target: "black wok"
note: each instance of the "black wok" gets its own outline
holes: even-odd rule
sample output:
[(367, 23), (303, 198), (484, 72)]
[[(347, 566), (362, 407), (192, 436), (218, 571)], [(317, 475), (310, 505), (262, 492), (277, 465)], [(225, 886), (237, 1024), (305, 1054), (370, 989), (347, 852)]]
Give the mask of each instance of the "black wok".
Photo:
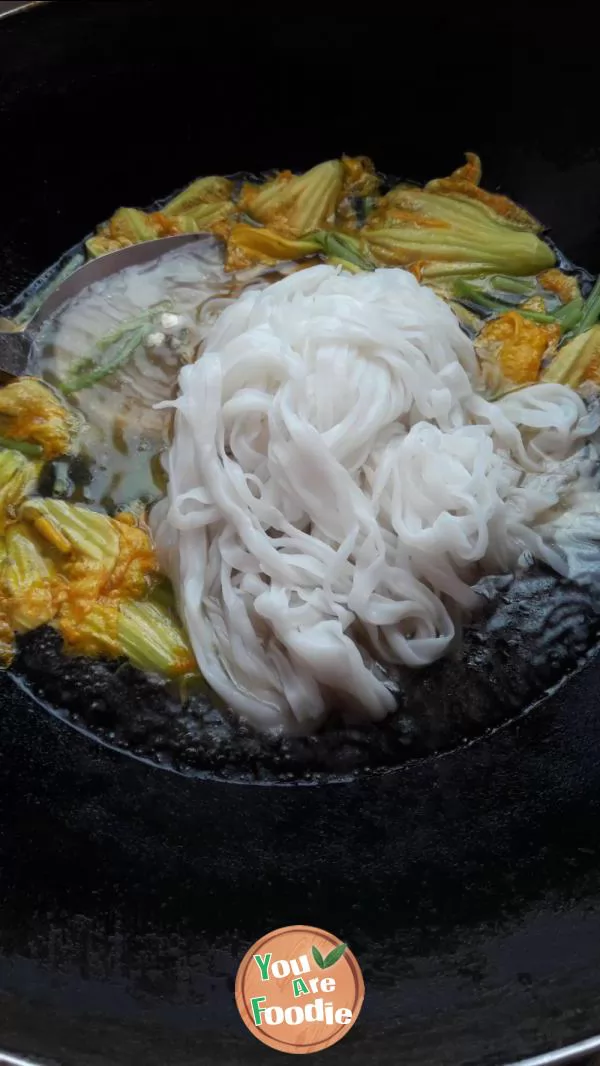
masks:
[[(600, 1029), (600, 659), (595, 658), (529, 714), (452, 751), (337, 784), (258, 786), (180, 776), (101, 745), (44, 710), (6, 677), (0, 681), (0, 1049), (75, 1066), (271, 1062), (272, 1053), (250, 1037), (237, 1015), (232, 993), (236, 967), (250, 944), (270, 929), (292, 923), (312, 923), (347, 938), (365, 973), (366, 1001), (360, 1020), (345, 1040), (327, 1053), (330, 1063), (505, 1063), (593, 1037)], [(535, 5), (485, 11), (404, 7), (396, 14), (281, 15), (254, 4), (240, 16), (177, 3), (78, 3), (35, 4), (0, 21), (0, 305), (121, 203), (146, 204), (199, 174), (286, 165), (297, 169), (345, 151), (372, 154), (383, 169), (422, 179), (451, 170), (464, 147), (483, 155), (488, 186), (500, 185), (548, 223), (559, 246), (593, 272), (600, 268), (600, 149), (595, 108), (597, 48), (594, 36), (562, 10), (559, 20)]]

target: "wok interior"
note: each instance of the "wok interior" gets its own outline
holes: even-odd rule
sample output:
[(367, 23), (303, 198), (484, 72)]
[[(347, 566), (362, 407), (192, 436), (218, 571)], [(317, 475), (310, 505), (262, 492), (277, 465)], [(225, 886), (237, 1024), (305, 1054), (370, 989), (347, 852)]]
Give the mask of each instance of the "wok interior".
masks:
[[(228, 1061), (250, 1056), (248, 1038), (228, 1022), (236, 963), (259, 932), (299, 918), (345, 933), (368, 973), (368, 1010), (338, 1057), (349, 1065), (377, 1052), (379, 1062), (510, 1062), (594, 1035), (597, 1030), (598, 866), (596, 848), (599, 784), (596, 668), (593, 663), (534, 717), (458, 752), (376, 780), (330, 790), (327, 805), (321, 789), (283, 790), (274, 805), (270, 790), (243, 791), (182, 780), (116, 756), (55, 723), (19, 691), (2, 690), (1, 798), (12, 814), (0, 838), (3, 866), (2, 962), (7, 968), (1, 1041), (16, 1053), (83, 1061), (92, 1040), (99, 1062), (127, 1062), (143, 1048), (148, 1066), (163, 1066), (166, 1048), (184, 1064), (198, 1062), (198, 1045)], [(0, 128), (11, 159), (0, 175), (4, 195), (2, 299), (11, 297), (124, 198), (142, 203), (185, 182), (192, 171), (236, 169), (240, 146), (255, 171), (286, 159), (297, 170), (345, 149), (370, 151), (391, 171), (405, 153), (416, 179), (451, 168), (457, 143), (477, 146), (488, 161), (489, 175), (548, 223), (571, 259), (597, 271), (600, 246), (589, 222), (600, 214), (600, 164), (595, 141), (596, 39), (578, 19), (540, 20), (538, 11), (505, 3), (499, 10), (440, 15), (404, 10), (393, 19), (360, 16), (319, 16), (319, 26), (297, 14), (280, 21), (250, 10), (234, 19), (159, 3), (118, 5), (119, 33), (115, 33), (115, 4), (55, 4), (33, 12), (37, 33), (17, 22), (0, 32), (3, 105)], [(207, 105), (199, 108), (199, 54), (206, 74)], [(153, 1007), (152, 1024), (131, 1007), (140, 998)], [(257, 916), (256, 883), (270, 886)], [(75, 144), (88, 165), (70, 165)]]
[[(542, 618), (538, 614), (541, 630), (539, 641), (544, 650), (534, 652), (534, 658), (545, 665), (541, 673), (542, 679), (538, 688), (534, 688), (533, 692), (526, 684), (524, 702), (530, 697), (538, 695), (543, 692), (558, 676), (548, 672), (548, 662), (555, 662), (556, 657), (548, 657), (547, 643), (555, 638), (557, 643), (566, 649), (560, 658), (562, 667), (566, 664), (575, 664), (581, 660), (582, 652), (582, 647), (578, 630), (568, 625), (558, 627), (548, 624), (547, 618)], [(478, 691), (474, 699), (475, 709), (472, 714), (468, 711), (465, 716), (465, 723), (456, 725), (452, 732), (453, 739), (449, 743), (454, 742), (462, 730), (465, 737), (470, 733), (473, 727), (473, 722), (480, 723), (475, 728), (488, 724), (505, 714), (523, 706), (522, 698), (517, 684), (517, 690), (510, 686), (510, 694), (508, 698), (504, 695), (504, 690), (500, 681), (500, 687), (488, 693), (487, 679), (491, 676), (488, 666), (484, 665), (483, 669), (486, 677), (485, 692), (483, 699), (485, 707), (489, 706), (489, 710), (482, 710), (480, 706), (480, 696)], [(506, 159), (500, 160), (497, 155), (491, 158), (491, 165), (488, 169), (491, 184), (498, 176), (502, 181), (505, 189), (524, 201), (528, 206), (539, 213), (536, 202), (535, 191), (530, 189), (530, 182), (531, 166), (522, 166), (518, 176), (516, 172), (513, 152), (507, 152)], [(455, 154), (455, 141), (450, 145), (450, 137), (446, 145), (442, 139), (436, 139), (435, 155), (431, 144), (423, 142), (422, 136), (417, 146), (417, 122), (412, 130), (410, 119), (406, 129), (407, 140), (402, 153), (407, 159), (410, 155), (410, 174), (418, 178), (429, 176), (421, 169), (432, 159), (441, 161), (448, 152), (448, 157)], [(374, 761), (392, 761), (408, 748), (414, 753), (446, 745), (442, 739), (445, 729), (443, 723), (434, 729), (436, 736), (435, 742), (429, 738), (422, 744), (420, 740), (412, 748), (412, 736), (420, 731), (413, 724), (413, 716), (409, 713), (408, 718), (401, 716), (395, 731), (401, 733), (401, 746), (395, 756), (376, 757)], [(418, 710), (415, 717), (422, 716), (422, 721), (426, 724), (431, 716), (427, 712), (423, 713), (423, 707), (427, 708), (428, 701), (437, 699), (436, 693), (444, 691), (452, 691), (454, 682), (447, 676), (433, 678), (439, 689), (434, 687), (433, 694), (420, 692), (416, 697)], [(127, 198), (127, 192), (136, 203), (141, 203), (143, 194), (144, 181), (139, 189), (133, 190), (128, 183), (129, 178), (119, 187), (117, 195), (117, 202)], [(360, 121), (360, 111), (354, 118), (350, 115), (344, 113), (342, 126), (335, 134), (341, 141), (342, 135), (352, 139), (352, 129), (356, 127)], [(50, 683), (52, 672), (48, 671), (45, 676), (46, 680), (40, 683), (38, 694), (46, 699), (50, 698), (50, 702), (59, 695)], [(375, 114), (370, 130), (370, 136), (375, 139), (378, 132), (382, 133), (382, 142), (390, 152), (389, 142), (383, 135), (383, 119)], [(295, 166), (302, 166), (303, 147), (291, 136), (295, 146), (293, 152), (290, 144), (291, 164)], [(484, 151), (487, 141), (491, 136), (487, 125), (482, 123), (481, 127), (477, 128), (477, 148), (481, 145)], [(173, 149), (169, 154), (173, 168), (168, 170), (170, 186), (173, 182), (171, 174), (175, 175), (175, 171), (177, 163), (177, 149)], [(221, 158), (227, 158), (226, 152), (231, 149), (228, 145), (224, 144), (224, 139), (219, 140), (215, 137), (215, 144), (218, 144), (218, 151), (214, 158), (215, 163), (218, 157), (218, 152), (225, 152)], [(76, 211), (78, 202), (83, 206), (83, 190), (79, 189), (81, 199), (76, 195), (72, 197), (72, 203), (69, 203), (69, 216), (71, 211)], [(115, 725), (114, 714), (110, 711), (107, 715), (106, 727), (108, 734), (113, 733)], [(253, 142), (252, 146), (248, 146), (249, 154), (247, 158), (251, 160), (257, 159), (257, 143)], [(429, 117), (426, 108), (432, 105), (423, 98), (423, 106), (424, 110), (420, 119), (421, 126)], [(570, 633), (578, 632), (578, 640), (570, 643), (570, 635), (565, 643), (563, 631)], [(157, 178), (162, 167), (166, 177), (166, 168), (162, 159), (157, 165)], [(549, 579), (544, 575), (535, 575), (533, 580), (542, 582)], [(458, 119), (457, 129), (467, 124), (464, 116)], [(450, 61), (440, 66), (440, 70), (447, 72), (450, 65)], [(346, 765), (362, 764), (362, 758), (356, 763), (353, 756)], [(245, 146), (242, 135), (239, 142), (239, 150), (244, 150)], [(554, 226), (554, 236), (560, 237), (560, 227)], [(589, 606), (582, 608), (578, 600), (577, 606), (573, 610), (589, 610)], [(467, 652), (466, 661), (472, 663), (473, 659), (472, 653)], [(483, 62), (479, 57), (473, 57), (472, 64)], [(201, 708), (200, 721), (204, 721), (205, 709)], [(552, 225), (553, 219), (547, 214), (544, 219)], [(424, 685), (417, 683), (415, 688), (421, 691)], [(152, 187), (153, 194), (157, 192), (157, 182)], [(303, 760), (299, 757), (294, 764), (301, 765)], [(311, 163), (314, 157), (311, 152), (310, 156), (305, 156)], [(119, 76), (125, 77), (125, 74), (119, 75), (118, 68), (115, 75), (117, 81)], [(266, 155), (266, 160), (275, 162), (272, 156)], [(565, 203), (572, 203), (572, 198), (566, 198)], [(112, 201), (108, 212), (114, 207), (115, 201)], [(432, 682), (428, 681), (424, 688), (427, 689)], [(116, 181), (113, 181), (113, 189), (116, 189)], [(493, 624), (492, 628), (497, 626), (497, 619)], [(61, 707), (65, 700), (59, 699)], [(351, 87), (351, 96), (356, 96)], [(393, 167), (398, 170), (398, 161)], [(327, 70), (324, 74), (325, 82), (327, 77)], [(470, 129), (474, 130), (476, 126), (470, 125)], [(48, 697), (51, 688), (52, 698)], [(407, 735), (410, 739), (410, 743), (407, 742)], [(456, 128), (452, 134), (454, 139)], [(569, 608), (565, 616), (569, 616)], [(91, 225), (87, 222), (85, 228)], [(72, 193), (72, 186), (68, 192)], [(426, 733), (429, 726), (425, 726)], [(107, 672), (111, 673), (110, 666)], [(328, 99), (326, 91), (324, 95)], [(185, 176), (189, 177), (189, 171)], [(380, 79), (385, 76), (379, 75)], [(146, 119), (144, 115), (142, 122)]]

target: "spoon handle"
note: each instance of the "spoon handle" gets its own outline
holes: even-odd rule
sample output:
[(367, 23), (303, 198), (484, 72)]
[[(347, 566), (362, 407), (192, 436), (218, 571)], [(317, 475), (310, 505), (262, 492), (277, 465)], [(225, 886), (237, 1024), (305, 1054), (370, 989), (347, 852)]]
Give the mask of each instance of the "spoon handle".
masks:
[(17, 331), (15, 332), (0, 332), (0, 383), (3, 379), (19, 377), (26, 373), (31, 344), (29, 336), (25, 332)]

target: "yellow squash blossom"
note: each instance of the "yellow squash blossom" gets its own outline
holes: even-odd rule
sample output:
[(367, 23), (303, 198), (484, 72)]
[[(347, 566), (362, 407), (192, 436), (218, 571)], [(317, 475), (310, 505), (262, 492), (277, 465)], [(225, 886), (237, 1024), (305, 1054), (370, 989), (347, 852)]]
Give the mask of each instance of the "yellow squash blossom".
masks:
[(19, 507), (27, 495), (35, 486), (41, 467), (40, 461), (32, 461), (27, 459), (20, 453), (11, 449), (0, 449), (0, 537), (10, 524), (16, 520)]
[(8, 665), (12, 659), (14, 654), (14, 643), (13, 630), (9, 620), (3, 608), (2, 602), (0, 599), (0, 665)]
[(75, 424), (73, 417), (49, 387), (35, 378), (22, 378), (0, 389), (0, 436), (16, 441), (29, 442), (39, 446), (41, 454), (48, 460), (66, 453)]
[(497, 213), (487, 204), (473, 200), (458, 198), (410, 186), (399, 186), (385, 196), (360, 231), (373, 256), (383, 265), (407, 266), (418, 264), (420, 277), (438, 277), (447, 274), (495, 274), (532, 275), (553, 264), (554, 256), (550, 248), (533, 232)]
[(344, 169), (343, 186), (344, 197), (355, 196), (372, 196), (378, 191), (380, 180), (375, 171), (374, 165), (371, 159), (364, 156), (354, 157), (342, 156), (342, 164)]
[[(0, 425), (8, 446), (0, 447), (0, 664), (9, 664), (15, 652), (14, 636), (50, 623), (62, 634), (67, 648), (82, 655), (127, 655), (132, 662), (176, 676), (195, 671), (194, 656), (172, 609), (150, 601), (159, 565), (147, 530), (142, 522), (127, 512), (111, 518), (78, 504), (32, 496), (45, 459), (66, 453), (74, 423), (63, 404), (43, 382), (26, 377), (0, 390)], [(149, 641), (150, 621), (155, 628)]]
[(434, 179), (426, 184), (425, 190), (460, 200), (476, 201), (488, 207), (496, 214), (507, 219), (512, 223), (522, 228), (538, 231), (542, 228), (539, 222), (523, 208), (516, 204), (508, 197), (481, 189), (479, 184), (482, 172), (480, 158), (472, 153), (466, 153), (467, 163), (453, 172), (449, 177)]
[(163, 212), (152, 213), (148, 217), (157, 228), (157, 236), (161, 237), (192, 233), (201, 233), (218, 232), (220, 228), (231, 216), (235, 211), (235, 205), (231, 203), (210, 203), (197, 206), (185, 214), (175, 215), (167, 215)]
[(233, 183), (227, 179), (218, 177), (208, 177), (194, 182), (166, 204), (160, 211), (147, 213), (138, 209), (125, 207), (121, 208), (98, 230), (97, 234), (86, 241), (86, 247), (89, 254), (95, 257), (145, 241), (172, 235), (199, 232), (211, 232), (219, 227), (236, 209), (231, 199)]
[(563, 384), (575, 389), (586, 379), (600, 385), (600, 326), (595, 326), (589, 330), (579, 334), (563, 345), (542, 374), (542, 381)]
[[(67, 650), (86, 655), (126, 656), (135, 664), (176, 676), (195, 670), (194, 658), (178, 621), (167, 607), (151, 602), (152, 583), (159, 569), (147, 528), (129, 512), (112, 518), (62, 500), (30, 498), (21, 505), (16, 523), (8, 529), (4, 540), (5, 552), (0, 569), (0, 651), (6, 663), (14, 652), (8, 633), (23, 632), (49, 622), (61, 633)], [(149, 619), (154, 627), (152, 640), (148, 643)]]
[(161, 209), (163, 214), (169, 216), (192, 215), (197, 209), (208, 205), (225, 203), (231, 200), (233, 189), (233, 181), (217, 176), (212, 176), (198, 179), (189, 185), (173, 198)]
[(123, 602), (120, 607), (117, 622), (117, 637), (120, 653), (126, 655), (132, 664), (145, 671), (157, 671), (171, 677), (182, 677), (198, 671), (194, 655), (180, 626), (168, 611), (149, 600)]
[(558, 268), (552, 268), (541, 273), (538, 279), (543, 288), (557, 295), (563, 304), (568, 303), (573, 300), (581, 297), (580, 287), (576, 277), (566, 274)]
[(238, 208), (253, 219), (288, 237), (298, 237), (324, 227), (334, 222), (336, 208), (344, 193), (345, 168), (341, 160), (329, 160), (300, 175), (295, 175), (289, 171), (283, 171), (271, 180), (260, 184), (246, 183), (243, 187)]
[(23, 523), (15, 523), (6, 531), (6, 557), (0, 575), (0, 596), (9, 601), (9, 615), (13, 629), (17, 632), (26, 632), (52, 620), (56, 612), (57, 596), (60, 592), (60, 584), (53, 561), (44, 557), (38, 540)]
[(383, 265), (408, 267), (419, 279), (461, 274), (476, 275), (504, 274), (529, 276), (550, 268), (554, 263), (554, 252), (537, 236), (538, 222), (506, 197), (488, 193), (479, 187), (481, 169), (478, 157), (469, 154), (466, 164), (448, 178), (436, 179), (423, 188), (406, 184), (395, 187), (377, 203), (360, 232), (376, 260)]
[(538, 379), (543, 357), (557, 345), (560, 338), (560, 325), (552, 323), (538, 323), (525, 318), (516, 311), (510, 311), (485, 323), (475, 341), (476, 349), (481, 361), (494, 361), (499, 368), (502, 376), (511, 383), (522, 386), (534, 383)]
[(238, 223), (231, 228), (227, 242), (226, 270), (231, 271), (240, 270), (257, 264), (274, 265), (280, 261), (295, 260), (313, 254), (319, 250), (319, 242), (310, 237), (300, 239), (286, 237), (269, 227), (259, 227), (244, 223)]

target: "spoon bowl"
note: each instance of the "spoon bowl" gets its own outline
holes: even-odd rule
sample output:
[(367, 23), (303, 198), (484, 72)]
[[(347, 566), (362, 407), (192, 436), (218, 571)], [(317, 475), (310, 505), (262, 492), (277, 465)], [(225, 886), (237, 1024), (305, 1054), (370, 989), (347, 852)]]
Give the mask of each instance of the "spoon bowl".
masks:
[(175, 248), (207, 238), (207, 234), (194, 233), (158, 238), (110, 252), (83, 264), (51, 290), (29, 320), (21, 325), (12, 324), (9, 319), (0, 319), (0, 383), (27, 374), (33, 337), (47, 320), (62, 304), (78, 295), (84, 289), (93, 283), (104, 279), (127, 268), (150, 262), (162, 254)]

